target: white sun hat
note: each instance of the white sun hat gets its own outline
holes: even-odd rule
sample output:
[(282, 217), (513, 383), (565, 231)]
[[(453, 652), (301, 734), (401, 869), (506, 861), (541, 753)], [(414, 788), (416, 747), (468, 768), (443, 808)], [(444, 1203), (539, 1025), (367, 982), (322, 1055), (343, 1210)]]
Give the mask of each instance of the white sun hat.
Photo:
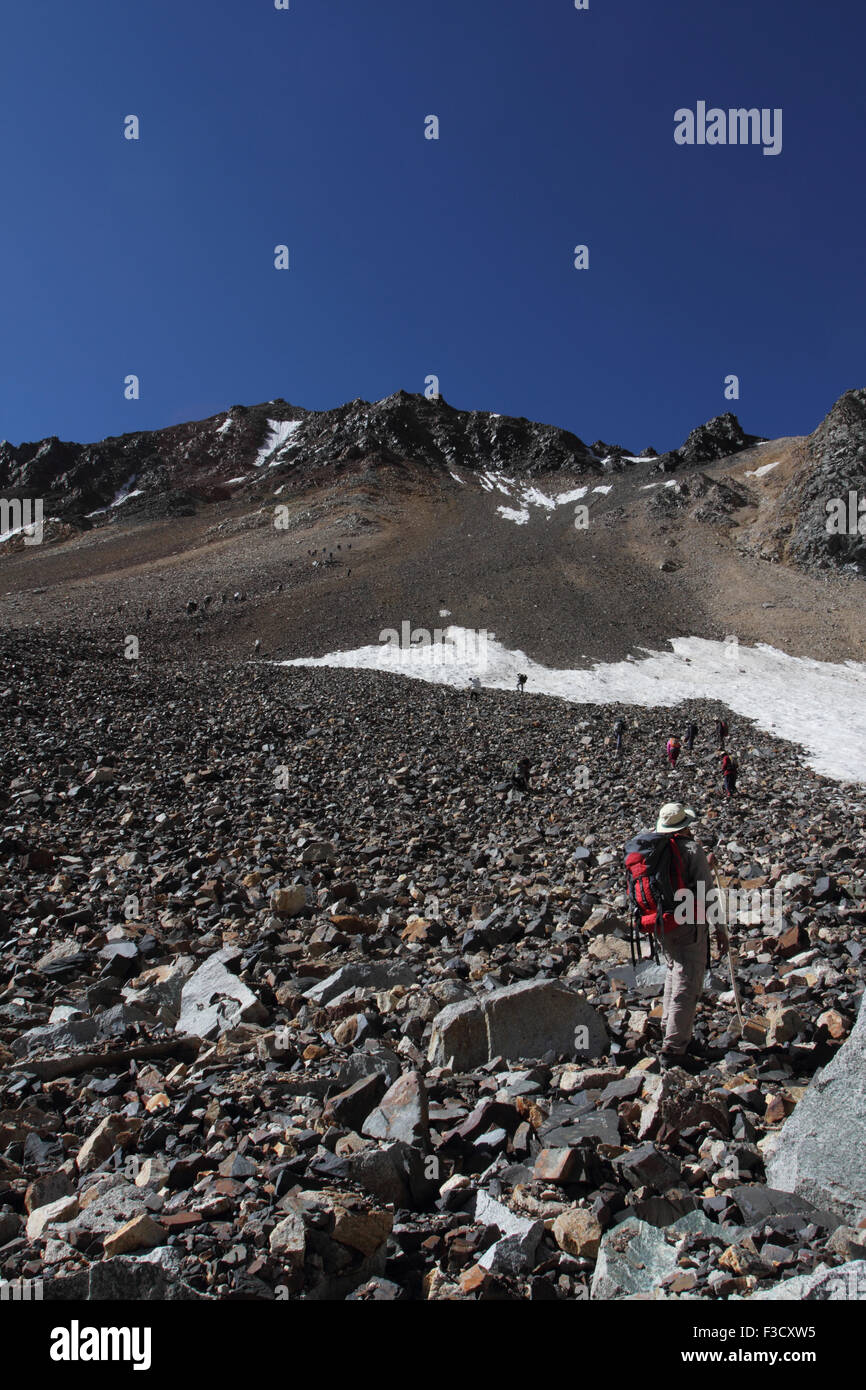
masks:
[(696, 811), (680, 803), (668, 803), (662, 806), (658, 818), (656, 828), (656, 832), (673, 834), (685, 828), (697, 819)]

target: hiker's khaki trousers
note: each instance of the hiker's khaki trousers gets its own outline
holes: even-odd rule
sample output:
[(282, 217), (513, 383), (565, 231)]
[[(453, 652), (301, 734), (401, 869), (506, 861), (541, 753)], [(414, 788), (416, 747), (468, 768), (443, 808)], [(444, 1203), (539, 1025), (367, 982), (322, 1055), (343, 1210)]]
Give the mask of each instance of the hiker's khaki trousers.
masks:
[(662, 1025), (664, 1051), (676, 1053), (685, 1051), (692, 1035), (696, 1006), (701, 993), (707, 958), (707, 925), (685, 923), (668, 932), (663, 939), (663, 949), (667, 965), (667, 973), (664, 992)]

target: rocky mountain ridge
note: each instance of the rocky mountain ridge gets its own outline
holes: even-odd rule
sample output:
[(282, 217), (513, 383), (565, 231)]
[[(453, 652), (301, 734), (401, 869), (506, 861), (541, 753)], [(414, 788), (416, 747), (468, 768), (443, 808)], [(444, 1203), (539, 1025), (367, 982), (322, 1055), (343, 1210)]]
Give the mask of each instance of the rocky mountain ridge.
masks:
[[(414, 466), (442, 472), (457, 468), (481, 472), (488, 470), (526, 478), (563, 471), (579, 476), (623, 469), (636, 460), (655, 456), (655, 451), (635, 457), (619, 446), (587, 445), (571, 432), (549, 425), (488, 412), (457, 410), (446, 402), (400, 391), (374, 404), (358, 399), (330, 411), (306, 411), (280, 399), (252, 407), (235, 406), (226, 414), (150, 432), (132, 433), (85, 445), (50, 438), (34, 443), (0, 443), (0, 490), (9, 496), (42, 495), (46, 513), (79, 526), (101, 525), (118, 518), (189, 513), (202, 503), (227, 500), (242, 489), (289, 478), (296, 484), (364, 465)], [(658, 467), (665, 471), (723, 457), (748, 447), (759, 437), (745, 434), (735, 416), (728, 413), (694, 430), (681, 449), (660, 456)]]

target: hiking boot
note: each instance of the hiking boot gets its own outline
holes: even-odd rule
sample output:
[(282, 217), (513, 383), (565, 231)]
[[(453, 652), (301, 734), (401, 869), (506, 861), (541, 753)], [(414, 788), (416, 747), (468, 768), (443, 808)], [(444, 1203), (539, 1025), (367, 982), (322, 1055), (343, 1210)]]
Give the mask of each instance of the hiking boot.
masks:
[(678, 1067), (691, 1074), (697, 1074), (703, 1070), (703, 1065), (700, 1060), (687, 1052), (679, 1053), (667, 1052), (663, 1050), (659, 1055), (662, 1070), (666, 1071)]

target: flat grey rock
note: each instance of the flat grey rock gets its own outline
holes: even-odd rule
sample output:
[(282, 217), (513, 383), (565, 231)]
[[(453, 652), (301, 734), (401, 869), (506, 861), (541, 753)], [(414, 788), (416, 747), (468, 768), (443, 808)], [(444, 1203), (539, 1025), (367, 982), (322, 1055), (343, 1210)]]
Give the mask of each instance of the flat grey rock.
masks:
[(484, 1065), (498, 1056), (512, 1060), (539, 1058), (548, 1053), (592, 1060), (604, 1054), (608, 1044), (607, 1031), (600, 1014), (574, 992), (557, 981), (530, 980), (491, 991), (485, 998), (449, 1005), (434, 1018), (428, 1061), (436, 1066), (452, 1063), (459, 1071)]

